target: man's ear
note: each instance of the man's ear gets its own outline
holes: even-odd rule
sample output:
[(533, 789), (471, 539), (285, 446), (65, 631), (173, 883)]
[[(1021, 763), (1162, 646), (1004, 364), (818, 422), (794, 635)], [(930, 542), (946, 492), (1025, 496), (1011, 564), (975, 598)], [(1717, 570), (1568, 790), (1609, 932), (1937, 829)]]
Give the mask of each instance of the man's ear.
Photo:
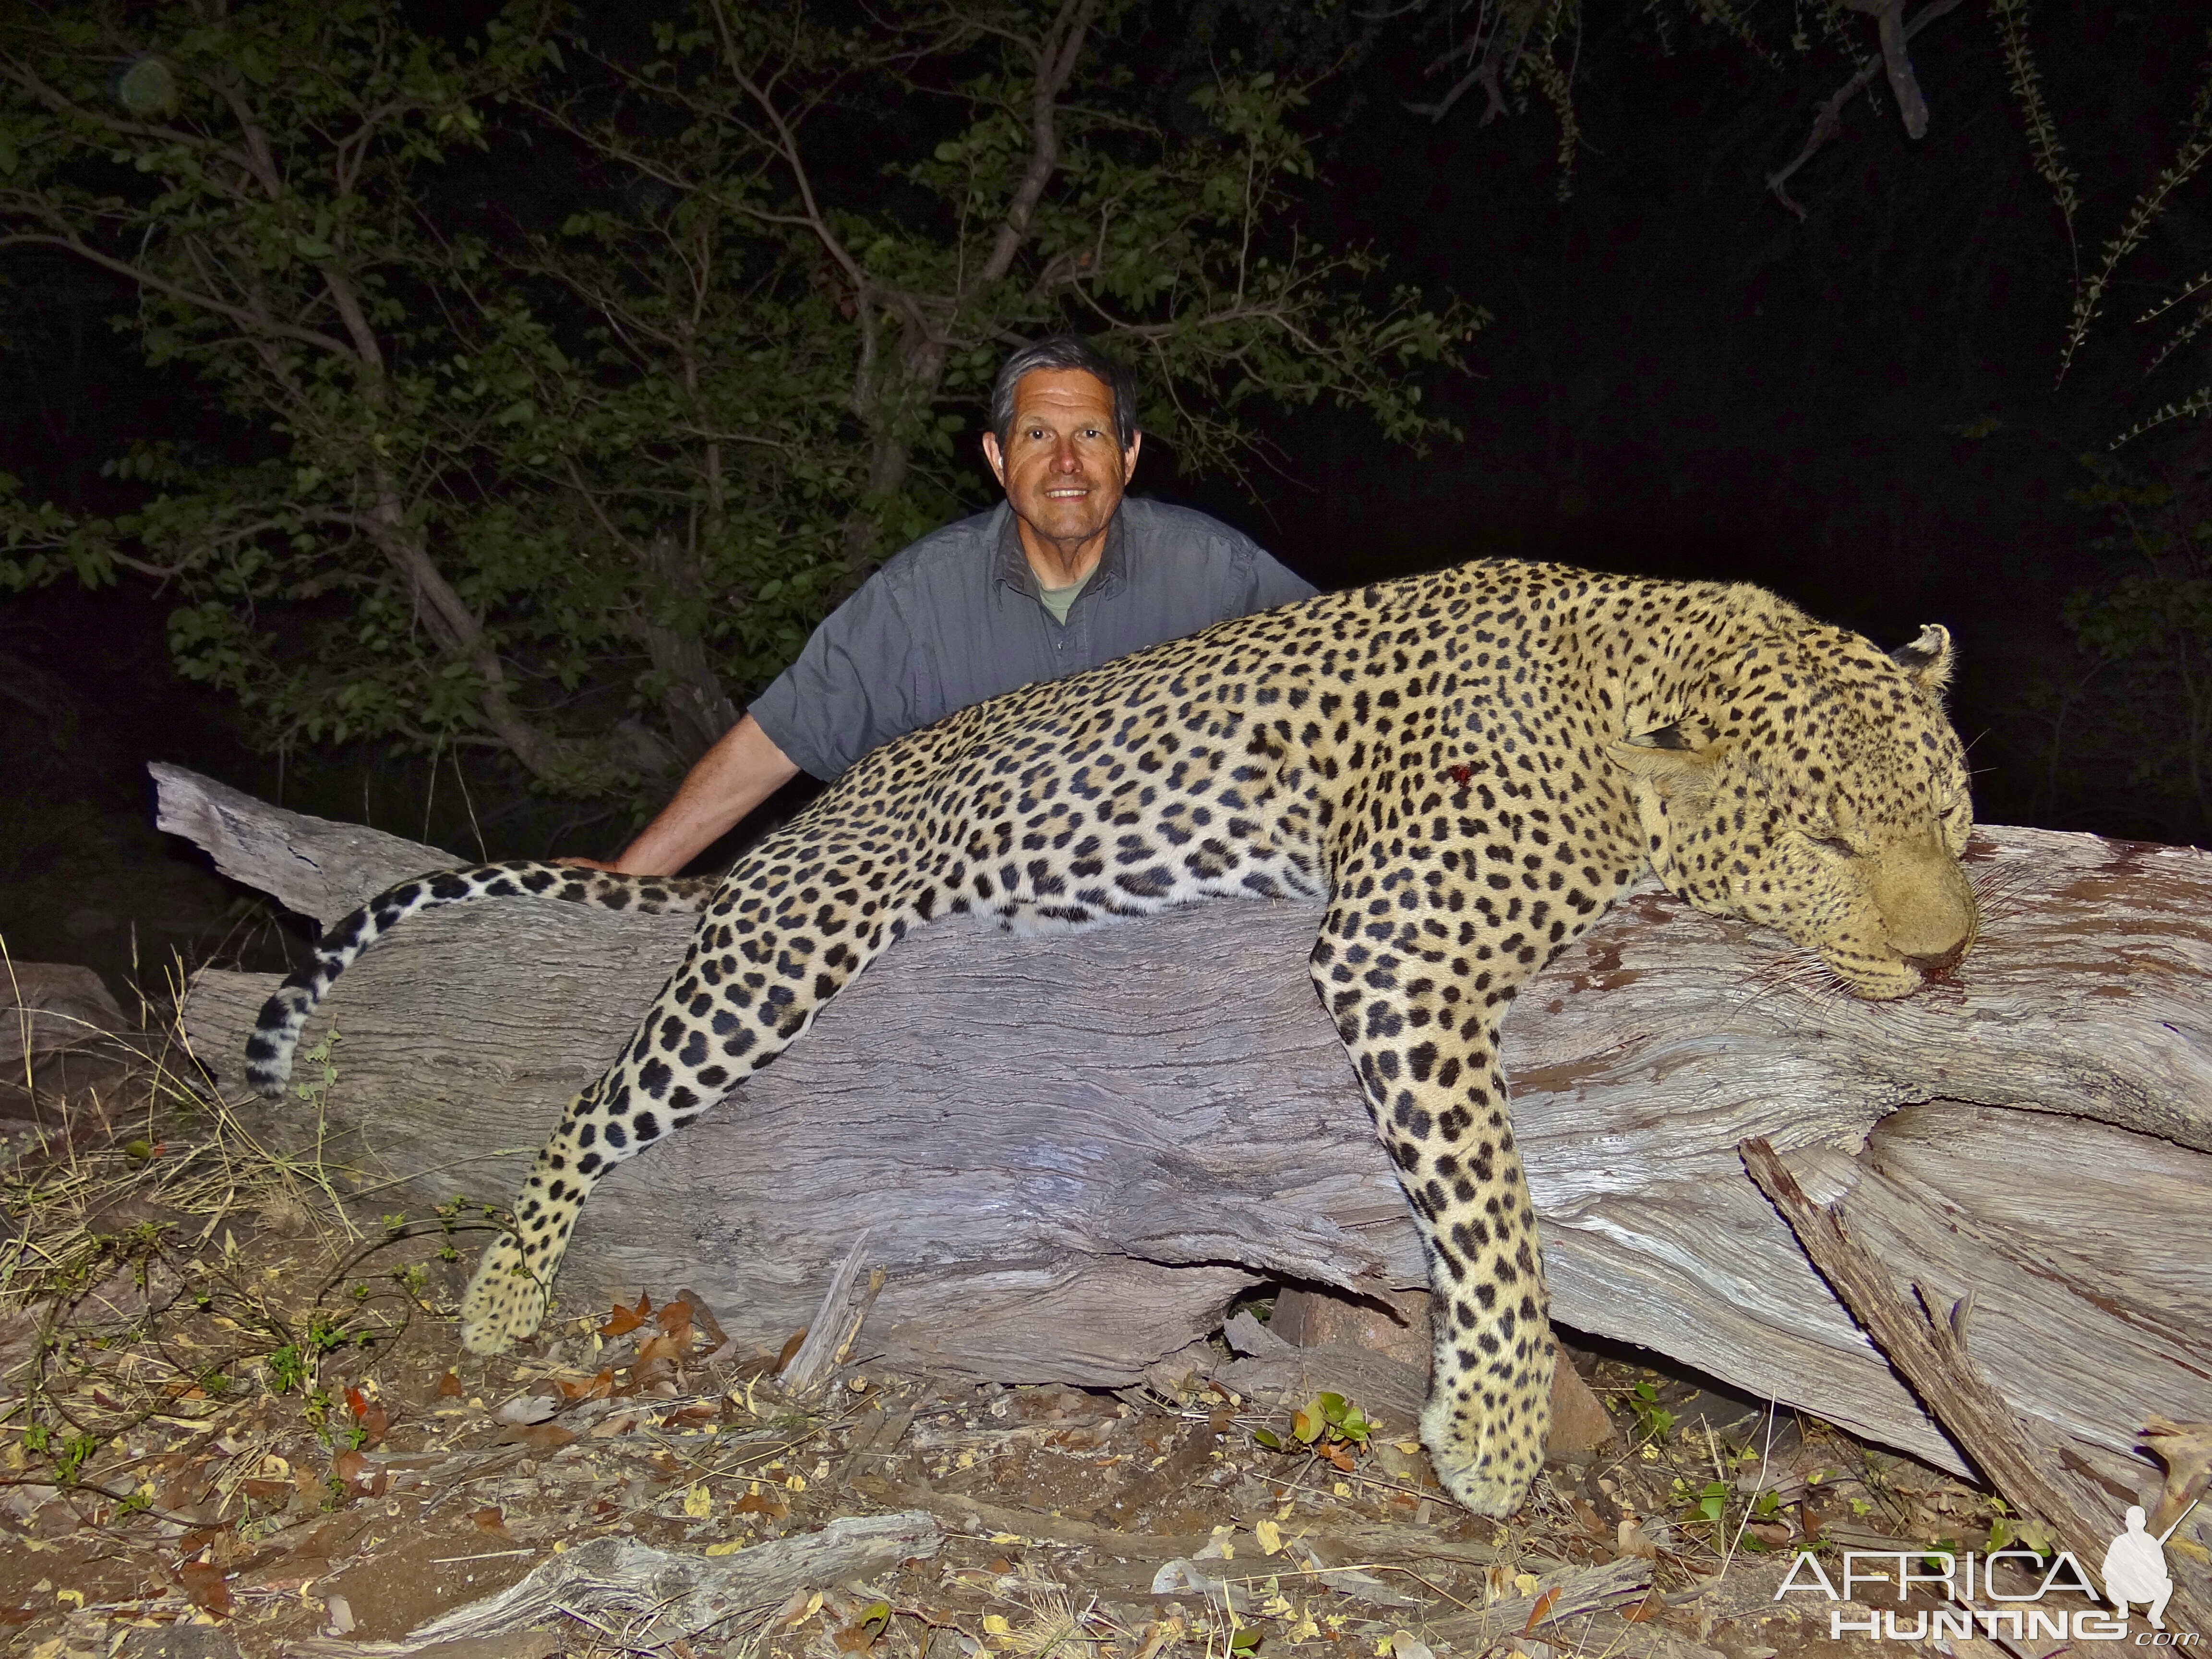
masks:
[(988, 429), (981, 436), (981, 447), (985, 459), (1002, 487), (1006, 484), (1005, 459), (997, 434)]
[(1951, 636), (1946, 627), (1924, 623), (1916, 641), (1889, 652), (1890, 659), (1905, 671), (1918, 690), (1931, 696), (1939, 694), (1948, 683), (1954, 666)]
[(1123, 463), (1124, 468), (1123, 483), (1125, 487), (1133, 476), (1143, 437), (1141, 430), (1133, 432), (1129, 444), (1124, 453)]
[(1731, 744), (1718, 740), (1697, 748), (1680, 720), (1611, 744), (1607, 751), (1611, 759), (1640, 781), (1650, 785), (1662, 799), (1687, 799), (1710, 793), (1717, 764)]

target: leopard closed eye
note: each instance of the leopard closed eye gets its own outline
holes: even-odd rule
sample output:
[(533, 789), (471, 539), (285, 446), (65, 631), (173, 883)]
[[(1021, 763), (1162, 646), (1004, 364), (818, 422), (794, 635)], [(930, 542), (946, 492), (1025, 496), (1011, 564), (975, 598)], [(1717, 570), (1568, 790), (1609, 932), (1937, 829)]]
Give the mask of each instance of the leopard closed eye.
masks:
[(281, 1092), (306, 1015), (348, 962), (416, 910), (503, 892), (700, 913), (689, 952), (612, 1066), (569, 1104), (516, 1199), (512, 1230), (487, 1250), (463, 1302), (464, 1342), (491, 1352), (536, 1331), (581, 1203), (608, 1170), (685, 1126), (802, 1034), (827, 1000), (908, 929), (950, 911), (986, 912), (1012, 924), (1075, 926), (1219, 896), (1325, 897), (1328, 911), (1309, 964), (1425, 1244), (1436, 1297), (1434, 1371), (1421, 1434), (1449, 1490), (1479, 1514), (1510, 1514), (1541, 1463), (1553, 1354), (1540, 1245), (1512, 1133), (1498, 1039), (1516, 989), (1647, 871), (1701, 910), (1770, 925), (1820, 957), (1841, 986), (1866, 999), (1899, 998), (1956, 966), (1975, 940), (1978, 913), (1960, 861), (1972, 820), (1963, 751), (1941, 708), (1951, 641), (1937, 626), (1889, 653), (1753, 586), (1652, 580), (1489, 560), (1283, 606), (966, 709), (877, 750), (718, 883), (614, 877), (538, 864), (491, 865), (403, 883), (336, 926), (314, 964), (271, 997), (249, 1048), (249, 1073), (265, 1092)]

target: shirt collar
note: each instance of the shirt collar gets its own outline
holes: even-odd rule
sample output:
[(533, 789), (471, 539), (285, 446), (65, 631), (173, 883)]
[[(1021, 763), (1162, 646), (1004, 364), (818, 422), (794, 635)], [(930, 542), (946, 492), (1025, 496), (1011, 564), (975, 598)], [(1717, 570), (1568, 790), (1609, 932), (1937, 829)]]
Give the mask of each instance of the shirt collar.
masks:
[[(1021, 545), (1018, 520), (1009, 503), (1002, 501), (995, 510), (996, 544), (993, 580), (1034, 598), (1041, 586)], [(1085, 586), (1085, 592), (1112, 593), (1125, 583), (1128, 561), (1127, 519), (1120, 505), (1108, 526), (1106, 543), (1099, 562)]]

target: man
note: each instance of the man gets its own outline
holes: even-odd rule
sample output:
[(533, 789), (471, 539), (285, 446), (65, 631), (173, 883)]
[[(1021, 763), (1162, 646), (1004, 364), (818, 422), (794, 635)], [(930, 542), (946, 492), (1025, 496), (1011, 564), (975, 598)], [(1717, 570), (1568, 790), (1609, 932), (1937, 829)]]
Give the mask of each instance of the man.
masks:
[(982, 453), (1006, 493), (1006, 504), (924, 537), (890, 559), (816, 630), (799, 656), (689, 773), (671, 803), (613, 862), (566, 861), (636, 874), (675, 874), (801, 769), (828, 781), (880, 744), (962, 708), (1036, 681), (1060, 678), (1228, 618), (1310, 596), (1316, 591), (1240, 533), (1194, 511), (1123, 497), (1140, 451), (1133, 376), (1076, 337), (1059, 335), (1015, 351), (995, 380)]

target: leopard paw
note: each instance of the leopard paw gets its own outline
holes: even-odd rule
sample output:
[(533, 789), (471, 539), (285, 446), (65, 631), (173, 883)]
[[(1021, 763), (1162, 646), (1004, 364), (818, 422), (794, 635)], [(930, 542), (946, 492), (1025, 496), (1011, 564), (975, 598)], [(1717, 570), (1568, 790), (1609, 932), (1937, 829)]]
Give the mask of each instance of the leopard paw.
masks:
[[(1548, 1423), (1548, 1389), (1539, 1394), (1524, 1385), (1507, 1391), (1515, 1404), (1486, 1415), (1479, 1403), (1457, 1399), (1440, 1389), (1432, 1395), (1421, 1419), (1421, 1437), (1440, 1481), (1456, 1500), (1475, 1514), (1502, 1520), (1520, 1509), (1542, 1463), (1544, 1442)], [(1548, 1366), (1541, 1382), (1548, 1385)]]
[(510, 1235), (504, 1235), (488, 1247), (462, 1300), (460, 1335), (464, 1348), (471, 1353), (486, 1354), (501, 1352), (535, 1334), (543, 1321), (549, 1300), (545, 1285), (530, 1267), (520, 1243)]

